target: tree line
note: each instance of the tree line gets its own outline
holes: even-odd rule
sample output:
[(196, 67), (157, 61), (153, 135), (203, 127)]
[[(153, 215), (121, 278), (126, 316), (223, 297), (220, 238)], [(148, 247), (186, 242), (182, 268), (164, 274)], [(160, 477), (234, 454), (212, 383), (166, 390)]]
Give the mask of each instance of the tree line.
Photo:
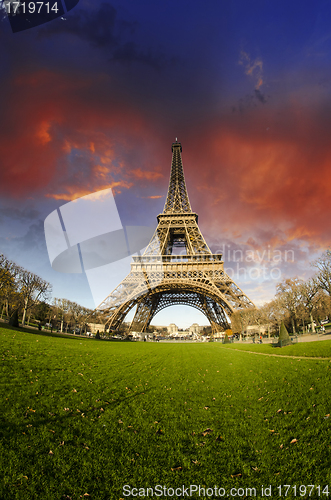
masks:
[(75, 330), (84, 331), (87, 327), (86, 322), (92, 313), (91, 310), (67, 299), (60, 298), (56, 298), (50, 303), (52, 289), (52, 285), (37, 275), (23, 268), (7, 258), (4, 254), (0, 254), (0, 305), (1, 319), (8, 319), (10, 324), (14, 326), (19, 326), (19, 319), (20, 317), (22, 326), (29, 325), (33, 326), (46, 325), (62, 332)]
[(269, 329), (269, 333), (278, 334), (282, 320), (290, 333), (294, 333), (311, 331), (314, 334), (316, 326), (323, 320), (327, 318), (331, 318), (331, 250), (326, 250), (321, 257), (314, 261), (312, 265), (316, 270), (315, 274), (306, 281), (296, 277), (294, 278), (285, 279), (276, 285), (276, 295), (273, 300), (258, 308), (250, 308), (241, 312), (237, 311), (232, 318), (232, 329), (237, 333), (246, 333), (248, 325), (255, 325), (259, 326), (266, 325)]
[[(246, 333), (248, 325), (267, 326), (270, 333), (278, 333), (282, 321), (287, 326), (288, 330), (294, 333), (309, 330), (315, 333), (315, 325), (324, 319), (331, 316), (331, 250), (326, 250), (321, 257), (312, 263), (316, 270), (315, 275), (305, 281), (298, 278), (285, 279), (276, 286), (276, 295), (273, 300), (258, 308), (250, 308), (235, 312), (231, 317), (233, 333)], [(20, 316), (22, 325), (30, 324), (35, 326), (41, 323), (63, 332), (78, 330), (82, 332), (87, 331), (87, 321), (94, 323), (103, 323), (100, 314), (67, 299), (59, 298), (54, 298), (51, 304), (49, 303), (53, 286), (35, 274), (10, 261), (5, 255), (0, 254), (0, 303), (1, 319), (7, 318), (12, 325), (18, 326)]]

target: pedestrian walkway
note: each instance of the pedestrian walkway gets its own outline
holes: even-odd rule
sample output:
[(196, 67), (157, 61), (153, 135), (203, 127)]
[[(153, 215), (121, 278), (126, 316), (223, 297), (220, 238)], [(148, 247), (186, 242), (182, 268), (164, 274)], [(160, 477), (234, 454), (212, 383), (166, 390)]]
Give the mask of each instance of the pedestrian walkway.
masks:
[[(329, 331), (323, 333), (323, 334), (318, 333), (312, 334), (308, 334), (298, 335), (298, 342), (309, 342), (327, 340), (331, 340), (331, 330), (327, 330)], [(273, 342), (275, 338), (263, 338), (263, 344), (268, 344)], [(248, 340), (244, 340), (236, 342), (236, 343), (249, 344), (253, 344), (252, 340), (250, 339)], [(295, 337), (295, 335), (288, 334), (291, 336), (289, 337)], [(259, 342), (255, 342), (256, 345)]]

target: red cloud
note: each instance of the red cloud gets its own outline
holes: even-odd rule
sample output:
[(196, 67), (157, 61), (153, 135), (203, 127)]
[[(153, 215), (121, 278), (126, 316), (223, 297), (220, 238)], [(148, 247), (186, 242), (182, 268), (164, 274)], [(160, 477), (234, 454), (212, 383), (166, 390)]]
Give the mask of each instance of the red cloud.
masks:
[[(87, 195), (91, 193), (91, 189), (86, 189), (74, 186), (68, 186), (66, 192), (55, 194), (45, 194), (46, 197), (55, 199), (71, 201), (83, 196)], [(120, 192), (119, 188), (123, 187), (129, 189), (132, 185), (132, 183), (121, 182), (119, 181), (117, 182), (113, 182), (109, 184), (101, 184), (99, 187), (95, 186), (94, 191), (102, 190), (110, 188), (114, 191)]]
[[(91, 80), (44, 71), (28, 75), (22, 75), (11, 82), (7, 81), (7, 87), (2, 90), (8, 97), (2, 107), (0, 143), (2, 174), (0, 192), (6, 196), (23, 197), (44, 194), (45, 190), (51, 197), (65, 199), (73, 193), (91, 192), (111, 186), (121, 186), (127, 188), (131, 186), (128, 169), (122, 159), (129, 155), (130, 149), (139, 142), (147, 127), (132, 105), (120, 102), (106, 94), (106, 87), (112, 84), (104, 77)], [(144, 176), (149, 179), (149, 171)], [(155, 178), (163, 174), (155, 174)]]
[(150, 180), (152, 181), (163, 177), (163, 175), (161, 172), (151, 171), (142, 171), (139, 167), (138, 169), (132, 170), (131, 169), (131, 174), (135, 177), (139, 179), (143, 179)]
[(242, 115), (228, 117), (227, 122), (212, 123), (200, 137), (199, 141), (194, 137), (187, 146), (183, 146), (183, 157), (186, 165), (194, 165), (194, 173), (185, 167), (187, 183), (191, 184), (194, 175), (196, 190), (195, 194), (190, 190), (191, 205), (200, 213), (200, 221), (206, 220), (208, 231), (212, 234), (232, 235), (236, 231), (242, 233), (242, 238), (267, 228), (282, 232), (287, 240), (302, 239), (323, 246), (331, 244), (331, 234), (329, 229), (330, 211), (328, 202), (331, 198), (331, 145), (329, 134), (331, 118), (322, 108), (308, 109), (299, 108), (298, 103), (292, 103), (287, 107), (276, 109), (265, 108), (259, 111), (255, 110)]
[[(192, 209), (198, 211), (203, 231), (215, 238), (236, 237), (245, 242), (252, 236), (266, 232), (269, 244), (298, 238), (322, 246), (331, 245), (329, 205), (331, 198), (331, 143), (329, 137), (331, 118), (327, 103), (302, 106), (299, 98), (291, 98), (286, 103), (273, 108), (269, 103), (259, 108), (252, 108), (241, 114), (224, 114), (217, 118), (201, 121), (199, 127), (188, 125), (182, 139), (185, 173)], [(150, 111), (144, 116), (137, 105), (121, 95), (108, 76), (85, 77), (42, 71), (33, 74), (22, 75), (2, 88), (2, 109), (0, 143), (2, 169), (0, 191), (3, 195), (25, 198), (35, 195), (67, 200), (107, 187), (133, 189), (138, 180), (146, 181), (145, 189), (153, 182), (166, 193), (170, 166), (170, 146), (163, 137), (173, 138), (173, 119), (163, 123), (159, 133), (155, 132), (159, 119), (159, 113)], [(156, 163), (162, 165), (162, 171), (153, 169)], [(141, 194), (153, 197), (149, 191)]]
[(164, 197), (164, 195), (155, 195), (153, 196), (144, 196), (141, 198), (148, 199), (159, 199)]

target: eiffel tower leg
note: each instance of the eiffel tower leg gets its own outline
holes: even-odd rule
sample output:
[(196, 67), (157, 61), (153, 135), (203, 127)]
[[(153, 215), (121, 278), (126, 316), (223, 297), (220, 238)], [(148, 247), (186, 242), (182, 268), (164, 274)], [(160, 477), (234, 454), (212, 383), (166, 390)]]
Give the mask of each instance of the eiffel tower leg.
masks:
[(110, 318), (106, 324), (108, 328), (119, 329), (121, 325), (124, 320), (126, 315), (134, 305), (134, 301), (125, 304), (126, 306), (123, 310), (123, 307), (119, 312), (115, 310), (115, 314)]
[[(214, 308), (215, 314), (217, 318), (218, 331), (223, 331), (230, 328), (230, 326), (228, 322), (225, 314), (223, 309), (222, 308), (219, 304), (215, 302), (214, 304)], [(221, 326), (221, 328), (218, 327)]]
[(201, 305), (203, 310), (211, 325), (212, 329), (212, 333), (214, 334), (220, 331), (226, 330), (229, 326), (222, 308), (213, 300), (209, 298), (204, 297)]
[(147, 329), (154, 315), (158, 305), (160, 298), (158, 294), (156, 294), (151, 296), (147, 296), (142, 300), (138, 303), (135, 315), (133, 319), (130, 327), (130, 331), (143, 332)]

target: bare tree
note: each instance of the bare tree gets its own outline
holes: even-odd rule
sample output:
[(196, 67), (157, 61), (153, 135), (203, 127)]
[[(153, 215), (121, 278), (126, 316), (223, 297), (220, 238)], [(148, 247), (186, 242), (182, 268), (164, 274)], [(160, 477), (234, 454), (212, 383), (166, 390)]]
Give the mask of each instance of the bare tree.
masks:
[(15, 263), (6, 258), (5, 254), (0, 254), (0, 298), (5, 301), (4, 305), (6, 310), (7, 317), (9, 314), (9, 302), (10, 300), (17, 290), (17, 279), (20, 269)]
[(0, 254), (0, 293), (3, 287), (4, 287), (12, 280), (14, 272), (15, 264), (8, 259), (6, 257), (4, 254)]
[[(269, 322), (273, 325), (273, 329), (277, 331), (279, 334), (281, 323), (284, 319), (284, 315), (286, 315), (286, 310), (283, 305), (280, 299), (276, 298), (264, 306), (264, 310)], [(270, 335), (270, 331), (269, 329), (269, 333)]]
[(320, 290), (318, 282), (316, 279), (313, 278), (303, 282), (299, 285), (302, 304), (306, 311), (308, 312), (311, 326), (313, 332), (315, 332), (315, 326), (313, 316), (313, 310), (316, 305), (316, 299)]
[(63, 331), (63, 320), (66, 320), (67, 324), (66, 332), (68, 327), (68, 323), (73, 323), (75, 330), (78, 326), (81, 331), (86, 323), (88, 317), (91, 315), (92, 311), (76, 303), (66, 299), (54, 299), (54, 303), (56, 307), (60, 309), (61, 313), (61, 331)]
[(76, 303), (71, 303), (71, 313), (75, 323), (75, 327), (76, 329), (77, 325), (81, 332), (82, 332), (86, 323), (87, 319), (91, 312), (91, 310), (87, 309), (87, 308)]
[(234, 332), (243, 335), (249, 325), (259, 325), (263, 324), (264, 320), (263, 310), (261, 308), (251, 307), (244, 309), (235, 311), (235, 312), (231, 317), (231, 327)]
[(292, 324), (293, 334), (295, 331), (297, 320), (297, 310), (301, 302), (301, 291), (300, 286), (303, 282), (298, 278), (290, 278), (292, 279), (287, 279), (278, 284), (276, 288), (277, 292), (277, 298), (279, 299), (280, 303), (287, 311), (289, 315)]
[(317, 272), (315, 278), (320, 289), (324, 290), (331, 298), (331, 250), (329, 249), (323, 253), (321, 257), (312, 263), (313, 266), (317, 268)]
[(25, 325), (25, 321), (27, 310), (31, 307), (38, 301), (45, 300), (49, 298), (49, 294), (52, 288), (51, 284), (47, 282), (35, 274), (24, 269), (21, 269), (19, 273), (19, 290), (21, 298), (23, 305), (23, 314), (22, 325)]
[(11, 313), (11, 308), (14, 304), (14, 313), (16, 310), (16, 316), (13, 324), (18, 325), (18, 312), (20, 305), (20, 299), (18, 291), (19, 275), (21, 268), (11, 261), (4, 255), (0, 253), (0, 298), (2, 303), (2, 307), (1, 316), (2, 317), (4, 309), (8, 318)]
[(64, 321), (66, 317), (70, 310), (70, 306), (71, 302), (67, 299), (60, 298), (54, 298), (54, 299), (53, 303), (59, 313), (61, 326), (60, 327), (60, 331), (63, 332), (63, 327)]
[(11, 305), (16, 301), (17, 297), (17, 283), (13, 275), (10, 279), (6, 279), (6, 282), (2, 285), (0, 293), (1, 303), (2, 301), (2, 306), (1, 317), (2, 317), (4, 310), (7, 317), (8, 317), (10, 313), (10, 305)]

